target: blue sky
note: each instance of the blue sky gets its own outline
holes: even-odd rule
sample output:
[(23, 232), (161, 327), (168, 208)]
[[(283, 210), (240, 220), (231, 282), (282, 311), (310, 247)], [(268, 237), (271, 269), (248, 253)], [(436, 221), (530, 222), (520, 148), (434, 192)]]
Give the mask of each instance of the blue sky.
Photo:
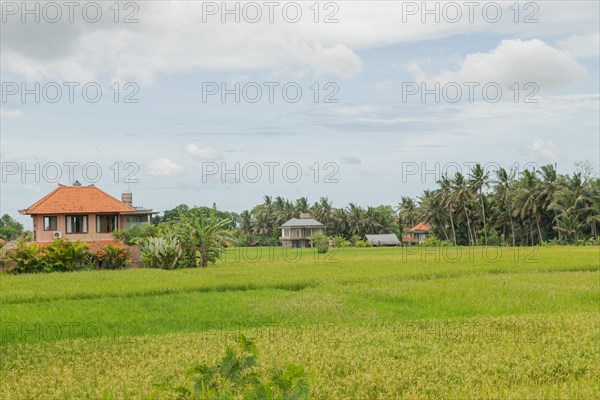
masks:
[[(266, 194), (294, 198), (307, 195), (312, 202), (326, 195), (339, 207), (354, 202), (365, 205), (396, 204), (402, 195), (414, 196), (435, 185), (436, 177), (450, 165), (460, 165), (465, 173), (470, 162), (481, 162), (489, 167), (557, 163), (561, 172), (572, 171), (576, 161), (590, 160), (598, 172), (599, 126), (599, 2), (534, 2), (537, 10), (521, 1), (519, 18), (535, 9), (538, 23), (514, 23), (513, 2), (502, 2), (503, 18), (492, 24), (475, 11), (473, 24), (463, 17), (457, 24), (446, 20), (422, 22), (420, 12), (409, 16), (401, 2), (330, 2), (338, 7), (321, 5), (321, 14), (335, 10), (336, 24), (314, 23), (310, 2), (301, 3), (304, 16), (294, 25), (275, 12), (275, 23), (222, 22), (219, 14), (205, 14), (213, 2), (137, 2), (136, 24), (114, 23), (112, 11), (104, 7), (102, 20), (92, 25), (75, 12), (73, 23), (64, 18), (57, 23), (21, 21), (21, 10), (3, 8), (1, 54), (2, 102), (1, 129), (2, 187), (0, 212), (13, 215), (54, 188), (56, 183), (43, 178), (57, 164), (61, 166), (62, 184), (69, 184), (67, 163), (78, 162), (74, 177), (84, 184), (93, 183), (115, 196), (130, 187), (136, 204), (163, 211), (179, 204), (209, 205), (216, 201), (219, 208), (238, 211), (252, 207)], [(13, 83), (31, 88), (36, 84), (95, 83), (104, 90), (100, 102), (88, 103), (77, 89), (72, 104), (64, 95), (57, 103), (9, 94)], [(402, 99), (408, 85), (457, 85), (465, 90), (464, 82), (499, 85), (503, 91), (498, 103), (485, 100), (478, 88), (471, 103), (465, 92), (457, 102), (415, 95)], [(237, 104), (230, 94), (223, 103), (217, 95), (202, 99), (203, 87), (212, 82), (231, 88), (255, 82), (263, 89), (263, 98), (254, 104), (243, 99)], [(113, 99), (110, 87), (114, 82), (136, 84), (138, 103), (128, 104)], [(297, 103), (287, 102), (279, 89), (287, 84), (302, 88), (302, 95)], [(129, 185), (123, 182), (125, 163), (135, 164), (138, 182)], [(525, 83), (535, 83), (537, 103), (524, 103)], [(233, 175), (209, 174), (213, 167), (233, 169), (240, 165), (239, 183)], [(93, 167), (84, 177), (81, 165), (99, 165), (103, 176), (96, 181)], [(277, 84), (272, 102), (268, 102), (265, 82)], [(298, 166), (303, 174), (298, 181), (282, 174), (284, 165), (292, 176)], [(324, 103), (324, 96), (337, 88), (336, 103)], [(251, 183), (256, 165), (260, 166), (263, 178)], [(520, 100), (515, 103), (511, 86), (518, 82)], [(270, 183), (266, 163), (277, 163)], [(319, 87), (319, 100), (314, 103), (314, 83)], [(114, 165), (120, 168), (119, 180), (114, 177)], [(41, 173), (23, 174), (22, 167)], [(440, 9), (448, 2), (438, 2)]]

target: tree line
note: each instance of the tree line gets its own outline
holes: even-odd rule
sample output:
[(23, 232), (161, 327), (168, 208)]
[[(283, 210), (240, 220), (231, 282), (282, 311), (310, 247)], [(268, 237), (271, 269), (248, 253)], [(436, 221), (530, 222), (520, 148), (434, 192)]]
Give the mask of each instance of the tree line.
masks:
[(452, 176), (442, 176), (435, 189), (426, 190), (415, 199), (403, 195), (396, 208), (388, 205), (362, 207), (354, 203), (342, 208), (335, 208), (326, 196), (311, 205), (305, 196), (294, 201), (278, 197), (264, 196), (262, 203), (249, 210), (243, 211), (235, 220), (243, 238), (262, 244), (274, 244), (280, 235), (280, 226), (289, 219), (306, 212), (327, 226), (327, 233), (331, 236), (341, 236), (347, 239), (375, 233), (394, 233), (401, 237), (411, 227), (421, 222), (429, 224), (436, 238), (455, 245), (535, 245), (547, 243), (568, 244), (590, 241), (598, 242), (598, 226), (600, 222), (600, 180), (591, 174), (592, 170), (588, 163), (581, 163), (573, 174), (558, 174), (555, 165), (545, 165), (537, 169), (527, 169), (518, 174), (512, 169), (500, 168), (493, 172), (486, 171), (480, 164), (474, 165), (466, 176), (459, 171)]
[[(239, 213), (215, 210), (216, 218), (227, 221), (223, 228), (230, 232), (233, 241), (239, 245), (275, 245), (279, 243), (280, 226), (291, 218), (299, 218), (301, 213), (307, 213), (327, 226), (327, 235), (355, 241), (367, 234), (394, 233), (401, 238), (409, 228), (419, 223), (430, 224), (434, 237), (446, 244), (463, 245), (504, 245), (523, 246), (549, 243), (566, 244), (591, 242), (598, 243), (598, 227), (600, 223), (600, 178), (592, 176), (592, 169), (589, 163), (577, 164), (577, 170), (570, 174), (558, 174), (555, 165), (544, 165), (537, 169), (528, 169), (517, 174), (515, 170), (500, 168), (493, 172), (487, 171), (479, 164), (474, 165), (466, 176), (459, 172), (451, 176), (441, 176), (434, 189), (426, 190), (416, 198), (402, 196), (397, 206), (385, 205), (363, 207), (355, 203), (337, 209), (326, 196), (311, 204), (306, 196), (292, 201), (281, 197), (264, 196), (262, 202), (251, 209)], [(187, 214), (197, 212), (208, 214), (214, 208), (204, 207), (192, 207), (182, 204), (153, 218), (154, 227), (176, 224)], [(0, 238), (6, 241), (22, 237), (30, 241), (30, 233), (8, 215), (0, 217)], [(156, 229), (136, 227), (129, 232), (118, 232), (117, 237), (128, 242), (155, 235)]]

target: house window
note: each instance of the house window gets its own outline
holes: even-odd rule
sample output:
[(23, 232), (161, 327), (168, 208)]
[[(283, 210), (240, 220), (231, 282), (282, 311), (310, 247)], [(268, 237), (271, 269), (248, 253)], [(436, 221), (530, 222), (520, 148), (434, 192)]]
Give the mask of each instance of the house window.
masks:
[(66, 234), (81, 233), (88, 233), (88, 219), (87, 215), (66, 215)]
[(56, 231), (57, 229), (57, 217), (55, 216), (44, 216), (44, 231)]
[(112, 232), (117, 229), (117, 215), (97, 215), (97, 219), (96, 224), (98, 234), (99, 233), (108, 233)]

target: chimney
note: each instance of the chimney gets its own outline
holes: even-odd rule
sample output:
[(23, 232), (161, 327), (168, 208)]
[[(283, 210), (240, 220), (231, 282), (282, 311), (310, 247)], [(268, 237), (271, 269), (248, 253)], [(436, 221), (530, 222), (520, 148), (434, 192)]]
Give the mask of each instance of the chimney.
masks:
[(132, 206), (132, 193), (130, 192), (123, 192), (121, 198), (123, 203), (128, 204), (126, 205)]
[(301, 213), (300, 214), (300, 219), (310, 219), (312, 218), (310, 214), (308, 213), (303, 212)]

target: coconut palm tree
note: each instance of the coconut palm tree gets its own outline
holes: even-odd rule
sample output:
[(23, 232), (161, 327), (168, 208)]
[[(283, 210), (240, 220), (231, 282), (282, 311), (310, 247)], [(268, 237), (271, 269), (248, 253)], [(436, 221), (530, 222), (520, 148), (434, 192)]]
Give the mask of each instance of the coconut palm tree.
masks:
[(418, 207), (416, 202), (412, 198), (408, 197), (402, 196), (400, 202), (397, 207), (399, 217), (399, 221), (401, 226), (401, 232), (417, 224), (418, 211)]
[(249, 233), (252, 231), (252, 216), (251, 214), (247, 209), (240, 214), (240, 229), (242, 232)]
[(364, 232), (364, 225), (363, 227), (364, 219), (364, 212), (365, 212), (363, 208), (353, 203), (349, 203), (347, 210), (347, 217), (348, 231), (349, 235), (356, 235), (363, 236)]
[(447, 218), (447, 212), (441, 203), (441, 196), (439, 196), (439, 192), (425, 190), (423, 194), (419, 199), (419, 205), (420, 217), (423, 221), (428, 223), (433, 226), (439, 226), (442, 230), (447, 241), (450, 241), (444, 222)]
[(307, 198), (305, 197), (301, 197), (295, 201), (294, 206), (295, 214), (298, 215), (301, 213), (305, 213), (309, 211), (309, 203)]
[(457, 172), (452, 182), (452, 191), (453, 191), (451, 196), (453, 199), (454, 204), (458, 205), (459, 209), (462, 209), (464, 213), (467, 225), (468, 236), (469, 240), (469, 245), (475, 245), (475, 240), (473, 234), (471, 230), (471, 223), (469, 213), (468, 205), (472, 197), (472, 193), (467, 182), (461, 172)]
[(480, 203), (482, 214), (485, 246), (488, 242), (487, 234), (486, 217), (484, 201), (483, 190), (485, 188), (489, 185), (489, 174), (482, 168), (481, 164), (477, 163), (473, 168), (470, 173), (470, 179), (469, 184), (472, 191), (479, 196)]
[(537, 228), (540, 243), (542, 240), (541, 230), (539, 224), (540, 219), (539, 194), (540, 189), (539, 182), (534, 171), (524, 170), (521, 175), (513, 205), (513, 216), (519, 217), (524, 221), (529, 221), (530, 230), (531, 244), (534, 244), (533, 225), (533, 221), (535, 221)]
[(453, 216), (455, 211), (455, 206), (454, 199), (452, 195), (452, 183), (450, 179), (445, 175), (444, 175), (438, 183), (440, 187), (438, 194), (439, 198), (439, 204), (442, 206), (447, 208), (450, 221), (450, 225), (452, 230), (454, 244), (456, 247), (457, 243), (456, 234), (454, 220)]
[(512, 242), (513, 248), (515, 245), (515, 233), (513, 217), (512, 212), (513, 208), (512, 195), (513, 187), (512, 183), (515, 177), (515, 173), (512, 168), (508, 173), (504, 168), (500, 168), (496, 173), (495, 188), (497, 198), (498, 197), (499, 201), (505, 204), (510, 223), (511, 228)]
[(332, 204), (327, 197), (321, 197), (319, 202), (315, 202), (311, 208), (311, 215), (316, 219), (328, 227), (331, 223), (333, 215), (333, 209)]

